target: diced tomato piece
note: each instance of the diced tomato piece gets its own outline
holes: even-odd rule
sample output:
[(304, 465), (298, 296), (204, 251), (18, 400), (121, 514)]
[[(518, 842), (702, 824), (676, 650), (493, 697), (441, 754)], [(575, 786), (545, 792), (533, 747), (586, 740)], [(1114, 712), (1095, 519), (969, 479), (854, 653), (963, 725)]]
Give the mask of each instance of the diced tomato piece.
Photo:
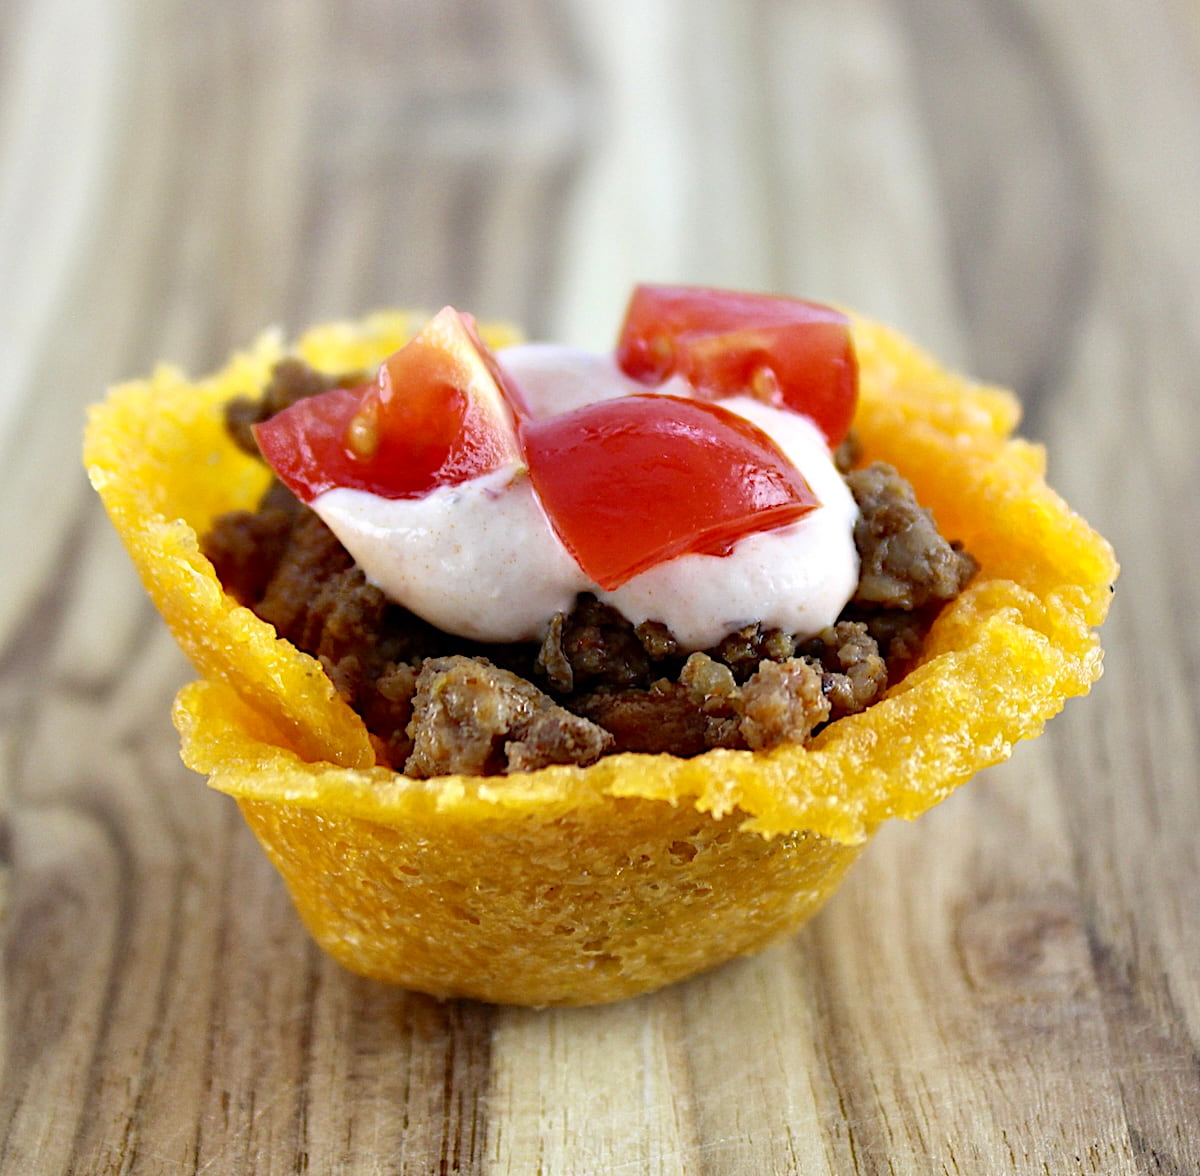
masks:
[(261, 454), (280, 479), (304, 502), (309, 502), (325, 491), (341, 484), (364, 488), (365, 474), (361, 464), (346, 448), (345, 439), (349, 426), (370, 386), (339, 388), (298, 401), (253, 429)]
[(468, 335), (486, 366), (488, 372), (499, 388), (513, 416), (518, 419), (529, 414), (529, 408), (522, 390), (507, 370), (502, 367), (496, 355), (484, 341), (478, 327), (477, 319), (471, 314), (464, 312), (457, 312)]
[(387, 498), (419, 498), (440, 485), (455, 484), (506, 466), (520, 468), (522, 461), (512, 407), (493, 372), (495, 362), (469, 323), (447, 306), (418, 335), (381, 365), (375, 382), (357, 389), (339, 389), (297, 402), (254, 430), (263, 456), (289, 488), (306, 503), (329, 488), (344, 487), (366, 490)]
[(811, 417), (823, 431), (832, 449), (848, 432), (857, 401), (857, 363), (848, 318), (830, 307), (799, 299), (688, 286), (637, 285), (632, 296), (617, 346), (617, 363), (628, 375), (652, 385), (676, 374), (685, 377), (701, 395), (713, 399), (745, 394)]
[(761, 429), (719, 405), (667, 395), (644, 394), (594, 403), (565, 414), (522, 422), (521, 433), (531, 480), (556, 533), (587, 575), (606, 591), (657, 564), (687, 553), (724, 553), (745, 534), (791, 524), (820, 504), (800, 473)]

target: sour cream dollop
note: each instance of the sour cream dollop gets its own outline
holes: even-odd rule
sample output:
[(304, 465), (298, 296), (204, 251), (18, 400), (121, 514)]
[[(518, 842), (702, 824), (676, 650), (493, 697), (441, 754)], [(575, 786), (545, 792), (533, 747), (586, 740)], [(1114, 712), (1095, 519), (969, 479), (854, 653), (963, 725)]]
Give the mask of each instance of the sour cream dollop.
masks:
[[(685, 650), (705, 649), (755, 621), (805, 638), (832, 624), (858, 585), (859, 561), (852, 535), (858, 508), (829, 454), (823, 434), (809, 418), (741, 396), (719, 402), (765, 431), (803, 475), (822, 504), (795, 524), (742, 537), (727, 556), (689, 554), (652, 567), (608, 593), (589, 580), (555, 534), (523, 470), (509, 467), (414, 499), (388, 499), (360, 490), (335, 487), (310, 503), (370, 579), (389, 597), (442, 630), (484, 642), (540, 641), (555, 613), (570, 611), (579, 592), (591, 592), (636, 624), (650, 619), (665, 624)], [(555, 344), (525, 344), (498, 351), (499, 361), (521, 389), (534, 416), (564, 412), (600, 400), (649, 390), (623, 374), (612, 358)], [(691, 391), (685, 381), (674, 379), (654, 390), (682, 396)]]

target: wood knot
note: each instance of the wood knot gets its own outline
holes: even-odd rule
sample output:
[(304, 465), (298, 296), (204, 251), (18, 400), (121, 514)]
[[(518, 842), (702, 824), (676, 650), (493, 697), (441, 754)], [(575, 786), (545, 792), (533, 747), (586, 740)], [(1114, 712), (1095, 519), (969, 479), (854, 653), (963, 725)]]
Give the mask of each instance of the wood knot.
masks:
[(983, 995), (997, 998), (1039, 1000), (1075, 996), (1086, 986), (1091, 968), (1086, 934), (1074, 903), (1064, 896), (1040, 895), (1022, 899), (995, 899), (971, 910), (959, 921), (958, 945), (968, 983)]

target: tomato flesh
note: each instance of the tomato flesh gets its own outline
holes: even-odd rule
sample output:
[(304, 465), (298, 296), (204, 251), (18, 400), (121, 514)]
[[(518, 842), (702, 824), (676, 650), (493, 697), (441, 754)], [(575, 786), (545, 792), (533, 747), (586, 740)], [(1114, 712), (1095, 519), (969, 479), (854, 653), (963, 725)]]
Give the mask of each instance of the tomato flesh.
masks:
[(439, 486), (458, 483), (506, 466), (519, 469), (522, 461), (512, 407), (491, 368), (495, 361), (476, 336), (473, 324), (446, 307), (419, 334), (382, 364), (374, 382), (359, 388), (336, 390), (299, 401), (254, 429), (262, 454), (284, 483), (305, 503), (334, 486), (361, 489), (391, 499), (421, 497)]
[(617, 363), (629, 376), (652, 385), (676, 374), (685, 377), (702, 397), (714, 399), (745, 394), (810, 417), (822, 429), (831, 448), (839, 444), (849, 430), (857, 399), (857, 363), (848, 318), (830, 307), (799, 299), (687, 286), (638, 285), (632, 294), (617, 346)]
[(820, 505), (803, 477), (761, 429), (719, 405), (667, 395), (641, 394), (587, 405), (570, 413), (521, 423), (521, 437), (533, 486), (556, 533), (587, 575), (604, 590), (613, 590), (647, 568), (688, 553), (723, 553), (746, 534), (790, 524)]

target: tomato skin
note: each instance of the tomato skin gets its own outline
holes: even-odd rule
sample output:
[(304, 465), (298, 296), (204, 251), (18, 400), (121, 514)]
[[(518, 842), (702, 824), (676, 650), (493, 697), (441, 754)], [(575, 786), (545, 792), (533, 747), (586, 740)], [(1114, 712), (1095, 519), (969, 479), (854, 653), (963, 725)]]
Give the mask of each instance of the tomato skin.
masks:
[(692, 553), (723, 554), (743, 535), (790, 524), (820, 505), (804, 478), (760, 428), (719, 405), (662, 394), (640, 394), (588, 405), (563, 415), (522, 422), (521, 437), (533, 486), (556, 533), (587, 575), (604, 590), (613, 590), (644, 570), (681, 555)]
[(392, 499), (421, 497), (439, 486), (458, 483), (507, 465), (521, 466), (513, 409), (492, 372), (493, 359), (478, 338), (473, 324), (446, 307), (416, 337), (382, 363), (373, 383), (352, 389), (337, 389), (293, 404), (254, 430), (262, 454), (278, 475), (302, 501), (309, 502), (328, 489), (343, 487), (368, 491)]
[(823, 431), (832, 449), (849, 431), (857, 399), (857, 363), (848, 318), (832, 308), (805, 300), (700, 287), (643, 284), (634, 288), (617, 345), (617, 364), (631, 377), (654, 385), (675, 374), (685, 377), (701, 395), (713, 399), (744, 394), (811, 417)]

